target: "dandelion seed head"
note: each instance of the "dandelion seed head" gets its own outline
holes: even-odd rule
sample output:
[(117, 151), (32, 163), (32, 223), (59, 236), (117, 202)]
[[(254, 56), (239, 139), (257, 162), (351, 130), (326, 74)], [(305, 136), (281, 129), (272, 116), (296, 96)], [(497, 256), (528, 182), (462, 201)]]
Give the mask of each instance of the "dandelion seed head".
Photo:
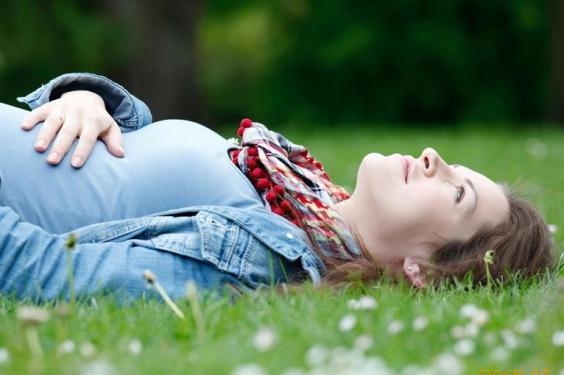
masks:
[(428, 319), (424, 316), (417, 316), (412, 323), (412, 329), (415, 331), (420, 331), (426, 328), (428, 324)]
[(555, 346), (560, 347), (564, 346), (564, 331), (557, 331), (553, 333), (552, 338), (552, 344)]
[(156, 281), (156, 276), (152, 271), (148, 270), (144, 270), (143, 274), (143, 278), (150, 284), (154, 284)]
[(10, 355), (7, 349), (5, 348), (0, 348), (0, 365), (8, 363), (10, 359)]
[(278, 337), (276, 333), (272, 328), (266, 327), (259, 329), (253, 338), (253, 345), (257, 351), (261, 352), (265, 352), (273, 348), (277, 341)]
[(390, 323), (387, 328), (387, 333), (390, 335), (395, 335), (402, 331), (404, 327), (404, 326), (403, 322), (396, 320), (395, 320), (391, 322)]
[(27, 307), (19, 307), (16, 312), (17, 317), (20, 322), (24, 325), (39, 325), (44, 323), (48, 321), (50, 316), (49, 312), (43, 308), (29, 306)]
[(339, 322), (339, 330), (342, 332), (346, 332), (350, 331), (355, 327), (357, 320), (356, 316), (355, 316), (351, 314), (346, 314)]
[(133, 338), (128, 344), (128, 349), (129, 353), (135, 356), (139, 355), (141, 352), (143, 347), (141, 342), (139, 339)]

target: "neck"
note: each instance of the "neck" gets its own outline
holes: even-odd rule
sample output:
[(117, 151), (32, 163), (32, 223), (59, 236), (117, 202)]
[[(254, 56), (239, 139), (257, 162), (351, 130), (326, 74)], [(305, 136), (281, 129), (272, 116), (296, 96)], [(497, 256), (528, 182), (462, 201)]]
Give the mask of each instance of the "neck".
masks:
[(381, 263), (378, 255), (378, 251), (383, 245), (378, 237), (379, 237), (371, 224), (367, 225), (367, 220), (364, 220), (362, 213), (357, 209), (353, 200), (349, 198), (349, 199), (339, 202), (334, 207), (335, 209), (341, 216), (353, 233), (355, 233), (360, 246), (362, 248), (375, 258), (378, 263)]
[(403, 262), (402, 251), (407, 244), (403, 243), (407, 238), (396, 238), (399, 236), (390, 235), (382, 233), (383, 223), (379, 223), (374, 212), (368, 212), (362, 209), (362, 205), (358, 206), (352, 197), (338, 203), (334, 207), (349, 227), (359, 238), (360, 246), (371, 255), (380, 266), (384, 268), (391, 266), (397, 266)]

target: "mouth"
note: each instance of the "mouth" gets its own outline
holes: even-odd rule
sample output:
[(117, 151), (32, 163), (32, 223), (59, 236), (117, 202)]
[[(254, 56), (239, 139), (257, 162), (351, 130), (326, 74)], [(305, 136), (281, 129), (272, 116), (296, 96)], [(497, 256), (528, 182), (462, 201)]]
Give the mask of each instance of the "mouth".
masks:
[(403, 157), (404, 175), (404, 181), (406, 185), (408, 182), (408, 177), (410, 169), (410, 163), (408, 158), (407, 157)]

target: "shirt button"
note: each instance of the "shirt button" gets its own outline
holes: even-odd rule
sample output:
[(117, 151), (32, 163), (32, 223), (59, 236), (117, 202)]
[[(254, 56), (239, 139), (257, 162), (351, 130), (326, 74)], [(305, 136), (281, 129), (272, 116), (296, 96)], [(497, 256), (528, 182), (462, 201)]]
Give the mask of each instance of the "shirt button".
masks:
[(294, 235), (289, 232), (287, 232), (286, 235), (287, 238), (291, 240), (294, 238)]

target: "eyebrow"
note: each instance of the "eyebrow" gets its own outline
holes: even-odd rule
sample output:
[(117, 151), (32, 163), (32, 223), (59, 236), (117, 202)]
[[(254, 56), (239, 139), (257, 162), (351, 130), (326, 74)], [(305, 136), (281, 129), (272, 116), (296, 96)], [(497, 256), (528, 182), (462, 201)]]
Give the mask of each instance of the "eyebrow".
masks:
[(469, 185), (473, 192), (475, 197), (473, 205), (471, 209), (470, 214), (472, 214), (476, 209), (478, 202), (478, 194), (473, 183), (469, 178), (464, 178), (465, 182)]

